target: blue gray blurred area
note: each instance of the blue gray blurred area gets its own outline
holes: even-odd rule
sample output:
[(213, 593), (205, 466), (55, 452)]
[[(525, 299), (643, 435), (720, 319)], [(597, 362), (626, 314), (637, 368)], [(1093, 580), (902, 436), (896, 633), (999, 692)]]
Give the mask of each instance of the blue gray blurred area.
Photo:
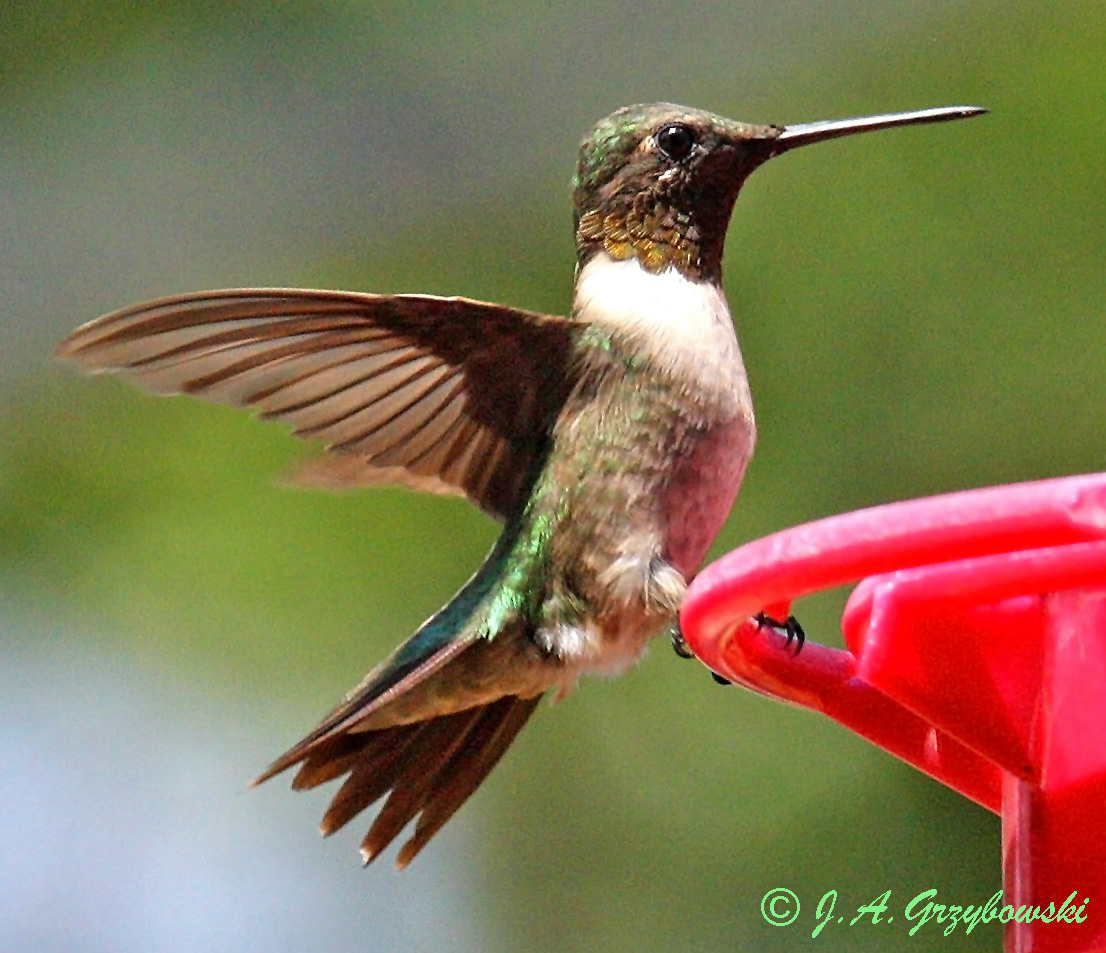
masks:
[(451, 881), (454, 858), (442, 850), (400, 879), (385, 862), (367, 872), (359, 869), (352, 837), (338, 836), (325, 844), (315, 831), (321, 798), (290, 796), (282, 780), (248, 791), (244, 781), (284, 741), (251, 727), (249, 706), (212, 698), (98, 646), (91, 640), (26, 629), (17, 618), (0, 618), (0, 858), (0, 949), (6, 953), (201, 953), (351, 949), (373, 951), (487, 948)]

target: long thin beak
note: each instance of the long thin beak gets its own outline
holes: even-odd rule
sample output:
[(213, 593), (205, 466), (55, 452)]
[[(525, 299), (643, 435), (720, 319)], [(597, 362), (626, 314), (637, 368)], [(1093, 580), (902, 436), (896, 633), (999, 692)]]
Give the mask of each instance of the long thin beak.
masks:
[(940, 107), (910, 112), (896, 113), (849, 119), (821, 121), (786, 126), (780, 135), (771, 142), (771, 155), (776, 156), (797, 147), (834, 138), (875, 130), (905, 125), (941, 122), (975, 116), (988, 112), (985, 108), (969, 106)]

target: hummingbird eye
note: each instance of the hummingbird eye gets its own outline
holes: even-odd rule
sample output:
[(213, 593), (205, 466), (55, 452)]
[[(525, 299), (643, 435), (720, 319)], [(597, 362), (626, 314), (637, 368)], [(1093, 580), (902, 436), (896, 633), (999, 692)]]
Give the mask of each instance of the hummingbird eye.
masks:
[(697, 141), (696, 133), (686, 124), (679, 122), (673, 122), (661, 128), (655, 135), (655, 140), (659, 149), (670, 159), (677, 162), (684, 160), (689, 156)]

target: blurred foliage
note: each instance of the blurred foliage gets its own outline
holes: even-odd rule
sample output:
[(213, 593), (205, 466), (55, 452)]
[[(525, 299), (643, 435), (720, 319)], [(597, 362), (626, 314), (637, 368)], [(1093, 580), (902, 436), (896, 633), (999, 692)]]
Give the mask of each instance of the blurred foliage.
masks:
[[(755, 101), (779, 105), (780, 116), (751, 115), (722, 76), (694, 80), (715, 98), (695, 104), (747, 119), (790, 121), (968, 101), (992, 108), (991, 116), (952, 125), (888, 132), (803, 150), (757, 173), (739, 200), (726, 258), (727, 285), (757, 399), (761, 443), (737, 507), (714, 552), (793, 523), (873, 503), (974, 486), (1103, 469), (1106, 337), (1106, 131), (1099, 122), (1106, 7), (1072, 1), (1048, 6), (1024, 3), (967, 5), (900, 39), (842, 49), (839, 58), (763, 82)], [(615, 684), (584, 683), (569, 702), (541, 711), (481, 795), (453, 824), (477, 826), (485, 849), (469, 859), (462, 889), (511, 950), (784, 949), (805, 942), (806, 931), (769, 929), (757, 911), (765, 889), (785, 884), (812, 906), (831, 887), (853, 908), (890, 888), (900, 902), (933, 885), (950, 902), (983, 902), (1001, 883), (998, 821), (828, 723), (736, 690), (718, 690), (696, 663), (681, 663), (659, 644), (647, 662)], [(273, 427), (194, 402), (150, 400), (113, 383), (48, 376), (9, 407), (0, 439), (0, 553), (9, 597), (60, 626), (79, 616), (152, 665), (194, 680), (217, 679), (267, 697), (291, 736), (445, 599), (477, 565), (496, 528), (461, 502), (385, 490), (328, 496), (278, 487), (304, 450)], [(312, 264), (319, 285), (455, 293), (561, 312), (569, 302), (572, 249), (565, 189), (471, 204), (458, 197), (390, 231), (390, 240)], [(205, 5), (116, 3), (19, 5), (3, 41), (4, 76), (62, 76), (58, 60), (106, 57), (153, 21), (211, 25)], [(911, 939), (918, 949), (976, 949), (1000, 942), (994, 925), (970, 936), (929, 931)], [(863, 925), (818, 937), (824, 949), (886, 949), (890, 931)], [(811, 637), (832, 642), (841, 593), (815, 600), (800, 614)], [(533, 175), (565, 182), (579, 128), (564, 132), (560, 156), (541, 156)], [(321, 29), (314, 6), (288, 8), (295, 43)], [(61, 19), (63, 44), (43, 38)]]
[[(137, 42), (159, 36), (178, 42), (219, 32), (232, 33), (245, 40), (251, 35), (265, 39), (271, 53), (288, 56), (312, 42), (341, 34), (342, 6), (325, 0), (290, 3), (245, 2), (231, 5), (218, 0), (39, 0), (33, 3), (17, 2), (5, 8), (5, 28), (0, 34), (0, 80), (9, 91), (17, 83), (23, 89), (33, 88), (39, 81), (70, 82), (89, 69), (105, 68)], [(274, 38), (286, 40), (274, 49)]]

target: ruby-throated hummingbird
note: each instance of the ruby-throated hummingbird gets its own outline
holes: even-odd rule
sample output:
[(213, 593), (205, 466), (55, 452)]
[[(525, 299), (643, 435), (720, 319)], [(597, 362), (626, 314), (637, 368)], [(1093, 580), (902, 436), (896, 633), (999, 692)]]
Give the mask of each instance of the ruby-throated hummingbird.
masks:
[(415, 817), (414, 833), (398, 853), (398, 865), (406, 865), (486, 777), (547, 692), (566, 695), (582, 673), (615, 674), (637, 662), (649, 638), (674, 626), (685, 590), (731, 507), (754, 447), (754, 416), (748, 381), (721, 282), (724, 239), (735, 200), (745, 179), (766, 160), (802, 145), (869, 130), (972, 116), (985, 110), (959, 107), (787, 126), (746, 124), (670, 103), (624, 107), (600, 122), (582, 143), (574, 181), (576, 283), (571, 315), (561, 318), (460, 298), (300, 290), (229, 290), (166, 298), (109, 314), (76, 330), (56, 352), (89, 370), (122, 372), (156, 393), (182, 393), (257, 409), (263, 417), (292, 423), (298, 436), (324, 441), (328, 450), (308, 468), (310, 481), (335, 486), (395, 483), (416, 489), (464, 495), (505, 525), (487, 560), (451, 601), (370, 673), (318, 727), (271, 765), (260, 781), (299, 764), (292, 787), (304, 789), (348, 774), (321, 823), (328, 834), (388, 793), (361, 847), (367, 864)]

